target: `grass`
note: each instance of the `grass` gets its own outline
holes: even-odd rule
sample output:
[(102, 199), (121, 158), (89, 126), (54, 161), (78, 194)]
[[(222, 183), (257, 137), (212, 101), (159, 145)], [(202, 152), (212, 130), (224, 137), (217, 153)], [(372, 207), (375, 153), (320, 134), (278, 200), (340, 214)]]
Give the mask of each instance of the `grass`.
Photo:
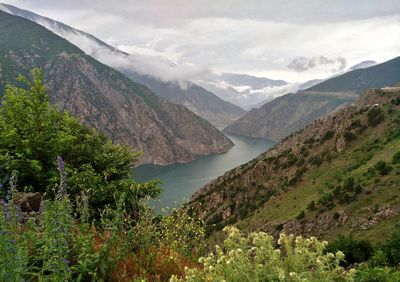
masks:
[[(338, 176), (343, 180), (349, 177), (359, 180), (362, 184), (362, 192), (355, 201), (348, 204), (338, 204), (332, 209), (319, 215), (343, 212), (352, 217), (360, 218), (373, 215), (371, 209), (375, 206), (400, 206), (399, 190), (400, 176), (400, 165), (392, 165), (393, 169), (388, 175), (382, 176), (378, 174), (369, 179), (362, 174), (378, 162), (382, 160), (390, 164), (394, 154), (400, 151), (400, 143), (398, 138), (386, 144), (383, 139), (388, 128), (388, 123), (383, 123), (377, 127), (367, 129), (352, 144), (351, 148), (343, 152), (336, 152), (331, 162), (323, 162), (321, 166), (306, 172), (302, 181), (297, 184), (295, 188), (272, 198), (268, 203), (250, 217), (238, 223), (239, 228), (253, 230), (295, 219), (301, 211), (305, 211), (305, 221), (312, 222), (318, 213), (317, 211), (308, 211), (307, 206), (313, 199), (316, 203), (323, 193), (328, 193), (333, 190), (326, 186), (330, 184), (335, 185), (339, 183)], [(399, 223), (400, 215), (380, 221), (373, 227), (367, 230), (357, 231), (353, 230), (348, 223), (325, 232), (322, 238), (333, 239), (339, 234), (355, 233), (358, 237), (369, 238), (376, 242), (389, 236), (394, 224)], [(360, 163), (353, 171), (344, 169), (353, 166), (355, 161)], [(372, 157), (365, 157), (369, 151), (373, 152)], [(375, 141), (378, 136), (378, 142)]]

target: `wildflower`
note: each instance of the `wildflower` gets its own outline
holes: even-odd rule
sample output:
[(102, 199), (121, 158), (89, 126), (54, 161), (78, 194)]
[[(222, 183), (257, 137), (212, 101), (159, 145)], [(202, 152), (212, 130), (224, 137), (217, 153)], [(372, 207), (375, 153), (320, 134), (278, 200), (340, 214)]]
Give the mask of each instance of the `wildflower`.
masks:
[(280, 272), (279, 274), (279, 278), (280, 280), (284, 280), (285, 279), (285, 275), (284, 272)]
[(342, 251), (338, 251), (337, 253), (336, 251), (336, 255), (337, 259), (341, 260), (344, 259), (345, 256), (343, 252)]

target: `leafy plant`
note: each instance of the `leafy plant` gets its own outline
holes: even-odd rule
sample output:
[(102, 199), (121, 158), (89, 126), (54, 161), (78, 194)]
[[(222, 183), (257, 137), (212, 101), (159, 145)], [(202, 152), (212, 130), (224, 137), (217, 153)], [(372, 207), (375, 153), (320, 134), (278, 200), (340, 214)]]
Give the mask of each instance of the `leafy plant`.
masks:
[(170, 281), (347, 281), (351, 281), (351, 273), (347, 273), (338, 265), (344, 257), (342, 252), (324, 254), (324, 252), (327, 242), (320, 242), (315, 237), (309, 238), (289, 236), (281, 234), (276, 247), (273, 237), (263, 232), (251, 233), (247, 236), (243, 236), (237, 228), (231, 227), (223, 229), (229, 234), (222, 246), (215, 246), (215, 251), (210, 253), (206, 256), (199, 259), (202, 268), (191, 268), (186, 269), (184, 278), (180, 278), (173, 276)]

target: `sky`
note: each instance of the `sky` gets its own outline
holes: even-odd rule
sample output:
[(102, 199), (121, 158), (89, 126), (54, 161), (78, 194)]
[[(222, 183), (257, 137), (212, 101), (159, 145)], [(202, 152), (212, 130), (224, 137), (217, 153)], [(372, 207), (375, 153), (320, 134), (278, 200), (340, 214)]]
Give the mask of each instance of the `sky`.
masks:
[(209, 71), (242, 73), (275, 79), (281, 79), (292, 82), (302, 82), (313, 79), (328, 77), (344, 71), (353, 65), (365, 60), (385, 61), (400, 55), (400, 0), (284, 0), (278, 1), (224, 0), (121, 0), (117, 1), (101, 0), (94, 1), (84, 0), (75, 1), (41, 0), (2, 0), (4, 2), (48, 17), (94, 35), (100, 39), (128, 53), (156, 56), (160, 57), (182, 67), (182, 72), (190, 73), (189, 79), (193, 79)]

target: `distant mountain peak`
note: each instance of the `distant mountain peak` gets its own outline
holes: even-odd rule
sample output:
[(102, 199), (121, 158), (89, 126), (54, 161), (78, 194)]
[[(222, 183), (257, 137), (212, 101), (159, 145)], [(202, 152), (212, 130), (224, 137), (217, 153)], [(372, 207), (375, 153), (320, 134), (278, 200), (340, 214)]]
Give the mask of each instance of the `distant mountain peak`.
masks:
[(373, 66), (377, 64), (377, 62), (372, 60), (366, 60), (364, 61), (363, 61), (355, 65), (354, 65), (347, 70), (350, 71), (359, 69), (363, 69)]

